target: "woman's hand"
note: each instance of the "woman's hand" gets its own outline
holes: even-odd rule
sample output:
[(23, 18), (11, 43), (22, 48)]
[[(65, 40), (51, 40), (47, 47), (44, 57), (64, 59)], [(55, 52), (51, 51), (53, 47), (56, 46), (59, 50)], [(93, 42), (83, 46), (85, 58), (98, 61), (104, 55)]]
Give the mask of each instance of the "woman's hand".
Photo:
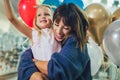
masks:
[(33, 61), (38, 69), (43, 73), (47, 75), (48, 73), (47, 69), (48, 61), (42, 61), (35, 59), (33, 59)]

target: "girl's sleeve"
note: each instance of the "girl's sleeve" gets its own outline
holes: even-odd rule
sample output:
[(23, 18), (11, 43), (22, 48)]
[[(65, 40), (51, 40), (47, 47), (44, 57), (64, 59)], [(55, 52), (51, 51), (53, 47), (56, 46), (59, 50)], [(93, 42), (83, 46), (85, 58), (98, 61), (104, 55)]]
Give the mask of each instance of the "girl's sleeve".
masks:
[(38, 31), (33, 28), (32, 31), (32, 39), (33, 43), (38, 42)]
[(34, 72), (38, 72), (38, 70), (35, 66), (34, 62), (32, 60), (32, 53), (31, 49), (27, 49), (21, 56), (20, 61), (18, 68), (18, 80), (29, 80), (29, 79)]

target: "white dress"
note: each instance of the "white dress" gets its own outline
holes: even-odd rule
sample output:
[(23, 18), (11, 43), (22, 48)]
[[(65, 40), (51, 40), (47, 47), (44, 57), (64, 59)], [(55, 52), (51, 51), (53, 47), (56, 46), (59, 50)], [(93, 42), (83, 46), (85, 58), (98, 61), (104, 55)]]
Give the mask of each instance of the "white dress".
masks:
[(33, 53), (33, 57), (36, 59), (44, 61), (48, 61), (51, 57), (52, 54), (56, 52), (59, 52), (61, 48), (60, 42), (59, 44), (54, 38), (54, 36), (53, 31), (52, 33), (50, 29), (42, 29), (42, 33), (39, 37), (38, 35), (38, 31), (34, 29), (33, 28), (32, 35), (33, 45), (31, 47)]

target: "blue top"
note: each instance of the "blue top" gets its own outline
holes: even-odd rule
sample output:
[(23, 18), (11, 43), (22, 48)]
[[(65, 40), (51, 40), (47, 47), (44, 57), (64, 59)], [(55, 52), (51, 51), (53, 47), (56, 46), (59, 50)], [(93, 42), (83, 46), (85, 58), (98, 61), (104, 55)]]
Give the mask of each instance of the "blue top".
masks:
[[(76, 42), (74, 38), (73, 37), (69, 37), (71, 38), (68, 38), (66, 42), (62, 48), (60, 52), (61, 53), (54, 53), (51, 58), (48, 64), (48, 76), (49, 80), (92, 80), (91, 73), (90, 63), (90, 59), (88, 55), (87, 48), (83, 51), (82, 51), (78, 48), (76, 48)], [(21, 57), (19, 66), (18, 71), (18, 80), (29, 80), (29, 79), (32, 74), (33, 73), (37, 71), (38, 72), (37, 68), (36, 68), (34, 63), (32, 61), (32, 53), (31, 49), (26, 50), (24, 53), (23, 53)]]
[(83, 51), (82, 51), (78, 48), (76, 48), (76, 42), (74, 38), (68, 38), (67, 42), (65, 44), (62, 49), (60, 53), (54, 54), (52, 55), (51, 59), (48, 64), (48, 76), (50, 80), (91, 80), (91, 76), (90, 63), (90, 59), (88, 55), (87, 48), (86, 46), (86, 49)]
[(28, 49), (22, 54), (20, 58), (20, 62), (18, 68), (18, 79), (16, 80), (29, 80), (30, 76), (35, 72), (39, 72), (39, 71), (36, 67), (33, 61), (31, 60), (33, 59), (32, 52), (31, 48)]

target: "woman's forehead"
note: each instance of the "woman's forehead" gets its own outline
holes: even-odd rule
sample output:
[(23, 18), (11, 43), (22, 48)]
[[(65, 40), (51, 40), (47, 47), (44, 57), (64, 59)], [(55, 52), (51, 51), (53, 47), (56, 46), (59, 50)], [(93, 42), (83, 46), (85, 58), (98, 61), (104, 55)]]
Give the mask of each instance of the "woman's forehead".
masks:
[(57, 23), (64, 22), (62, 17), (58, 17), (53, 21)]

